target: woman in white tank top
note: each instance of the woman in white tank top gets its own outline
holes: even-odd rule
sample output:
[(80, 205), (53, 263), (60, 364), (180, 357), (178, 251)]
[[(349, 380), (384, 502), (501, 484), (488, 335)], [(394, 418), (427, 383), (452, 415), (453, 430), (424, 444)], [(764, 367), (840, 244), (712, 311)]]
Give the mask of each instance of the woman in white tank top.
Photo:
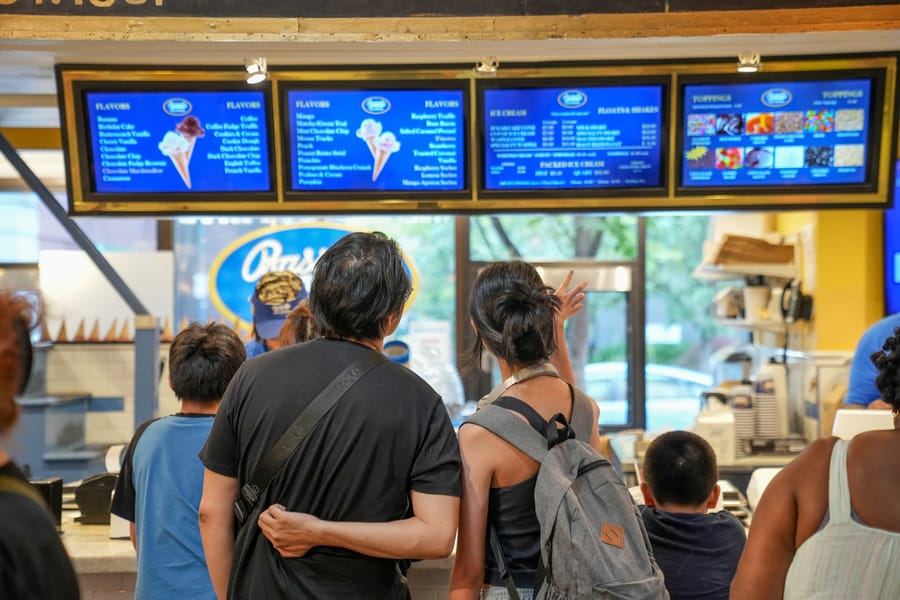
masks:
[(879, 371), (876, 384), (884, 399), (893, 408), (894, 430), (864, 432), (849, 441), (832, 438), (817, 440), (780, 472), (766, 489), (752, 520), (748, 541), (731, 588), (731, 600), (764, 598), (897, 600), (900, 595), (900, 513), (895, 501), (900, 495), (900, 335), (898, 327), (872, 359)]

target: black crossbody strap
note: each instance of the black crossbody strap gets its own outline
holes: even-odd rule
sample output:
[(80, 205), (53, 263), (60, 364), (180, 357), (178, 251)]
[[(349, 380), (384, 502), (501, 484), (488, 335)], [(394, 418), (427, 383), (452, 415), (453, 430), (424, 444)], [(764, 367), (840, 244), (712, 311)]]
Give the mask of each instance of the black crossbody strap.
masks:
[(510, 600), (521, 600), (517, 588), (512, 575), (509, 570), (507, 562), (496, 529), (493, 524), (489, 522), (488, 527), (489, 544), (498, 566), (499, 573), (505, 584)]
[(302, 411), (257, 468), (250, 480), (242, 486), (239, 500), (235, 507), (239, 520), (243, 523), (243, 516), (249, 515), (264, 489), (276, 475), (287, 459), (319, 422), (362, 377), (378, 365), (388, 360), (382, 353), (368, 352), (345, 369), (319, 393), (317, 397)]

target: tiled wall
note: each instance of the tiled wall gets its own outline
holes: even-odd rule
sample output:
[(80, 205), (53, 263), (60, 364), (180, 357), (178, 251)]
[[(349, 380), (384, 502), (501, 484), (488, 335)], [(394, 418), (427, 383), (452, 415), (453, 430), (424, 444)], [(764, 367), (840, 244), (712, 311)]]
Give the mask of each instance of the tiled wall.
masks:
[[(127, 343), (57, 343), (47, 353), (47, 394), (54, 395), (88, 392), (95, 397), (124, 397), (124, 411), (88, 412), (86, 426), (86, 442), (90, 445), (125, 443), (130, 439), (134, 429), (134, 345)], [(168, 376), (167, 361), (169, 344), (162, 344), (160, 348), (160, 358), (165, 364), (158, 386), (160, 415), (170, 414), (178, 411), (179, 404), (168, 386)]]

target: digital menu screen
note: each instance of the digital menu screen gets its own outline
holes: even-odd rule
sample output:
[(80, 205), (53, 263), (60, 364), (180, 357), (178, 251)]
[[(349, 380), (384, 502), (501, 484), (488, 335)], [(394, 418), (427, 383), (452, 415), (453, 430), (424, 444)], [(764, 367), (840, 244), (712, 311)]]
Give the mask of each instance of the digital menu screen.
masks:
[(291, 89), (286, 94), (289, 171), (291, 175), (290, 189), (299, 192), (451, 192), (467, 190), (465, 98), (462, 89)]
[(681, 180), (682, 188), (731, 187), (862, 184), (867, 183), (872, 152), (870, 136), (873, 89), (870, 79), (845, 79), (847, 80), (777, 81), (747, 83), (684, 85), (682, 97), (683, 114)]
[(664, 89), (662, 85), (630, 85), (632, 86), (487, 88), (483, 90), (481, 114), (483, 126), (483, 186), (485, 190), (520, 190), (624, 188), (654, 188), (662, 186), (663, 108)]
[(895, 176), (894, 201), (893, 207), (884, 211), (884, 228), (883, 232), (884, 248), (885, 283), (885, 314), (900, 313), (900, 161), (897, 161)]
[(92, 191), (103, 194), (141, 193), (266, 192), (272, 189), (270, 170), (267, 107), (265, 91), (188, 91), (173, 89), (166, 91), (85, 91), (84, 96), (91, 156)]

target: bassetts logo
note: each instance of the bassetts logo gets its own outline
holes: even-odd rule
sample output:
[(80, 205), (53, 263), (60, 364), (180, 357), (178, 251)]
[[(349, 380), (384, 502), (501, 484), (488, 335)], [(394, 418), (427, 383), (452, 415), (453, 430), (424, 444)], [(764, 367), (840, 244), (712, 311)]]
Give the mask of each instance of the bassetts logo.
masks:
[(363, 100), (361, 104), (363, 111), (369, 114), (376, 115), (384, 114), (390, 110), (391, 104), (389, 100), (383, 97), (377, 96), (372, 96)]
[(587, 101), (587, 96), (584, 92), (577, 90), (567, 90), (560, 93), (557, 100), (560, 105), (565, 108), (581, 108)]
[(163, 111), (170, 116), (183, 116), (189, 114), (192, 110), (192, 106), (191, 102), (183, 98), (169, 98), (163, 104)]
[(793, 97), (791, 92), (789, 90), (781, 88), (773, 88), (765, 91), (761, 96), (761, 102), (766, 106), (772, 108), (780, 108), (786, 106), (791, 103)]
[[(272, 271), (289, 270), (298, 274), (307, 290), (311, 289), (313, 272), (316, 262), (329, 247), (346, 235), (357, 230), (343, 225), (323, 222), (311, 222), (257, 229), (237, 239), (222, 250), (215, 258), (209, 271), (209, 298), (225, 320), (247, 332), (251, 330), (252, 315), (249, 299), (253, 292), (256, 282), (265, 274)], [(419, 285), (417, 271), (410, 258), (404, 255), (404, 267), (413, 285), (413, 294), (407, 302), (407, 307), (411, 305)]]

